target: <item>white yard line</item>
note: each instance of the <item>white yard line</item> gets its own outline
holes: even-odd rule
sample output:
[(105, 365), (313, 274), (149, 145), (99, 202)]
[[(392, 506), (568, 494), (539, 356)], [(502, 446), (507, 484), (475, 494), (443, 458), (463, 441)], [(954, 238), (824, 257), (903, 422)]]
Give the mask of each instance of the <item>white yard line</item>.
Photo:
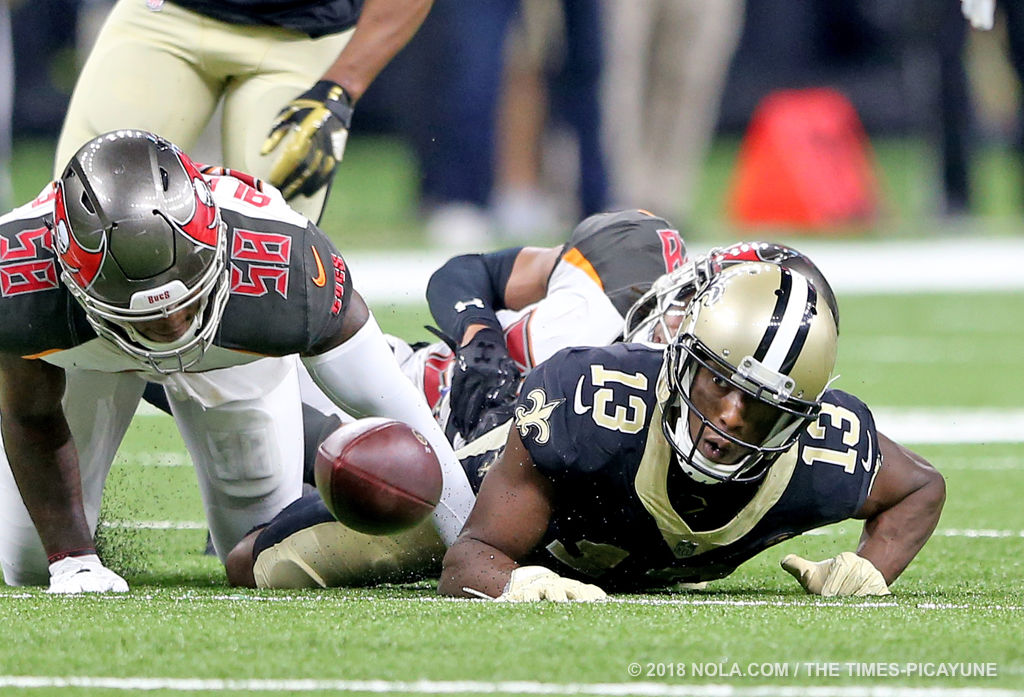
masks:
[(1011, 443), (1024, 442), (1024, 409), (1014, 409), (941, 407), (937, 408), (908, 408), (878, 407), (872, 409), (878, 430), (899, 442), (909, 444), (998, 443)]
[[(871, 408), (879, 430), (896, 441), (907, 444), (938, 444), (1013, 443), (1024, 442), (1024, 409), (1004, 409), (963, 407), (915, 408), (883, 407)], [(133, 456), (129, 463), (147, 466), (187, 466), (191, 463), (186, 454), (160, 452), (153, 454), (141, 454), (137, 457)], [(145, 403), (140, 403), (137, 415), (169, 418), (166, 414)]]
[(451, 695), (471, 693), (523, 695), (572, 695), (672, 697), (1021, 697), (1024, 693), (1018, 690), (986, 687), (967, 687), (961, 688), (920, 686), (848, 685), (738, 686), (726, 684), (688, 684), (639, 681), (615, 683), (550, 683), (534, 681), (428, 681), (285, 679), (224, 679), (125, 677), (98, 677), (0, 676), (0, 687), (28, 689), (37, 688), (100, 689), (134, 691), (210, 692), (223, 691), (286, 693), (321, 692), (355, 692), (401, 694)]

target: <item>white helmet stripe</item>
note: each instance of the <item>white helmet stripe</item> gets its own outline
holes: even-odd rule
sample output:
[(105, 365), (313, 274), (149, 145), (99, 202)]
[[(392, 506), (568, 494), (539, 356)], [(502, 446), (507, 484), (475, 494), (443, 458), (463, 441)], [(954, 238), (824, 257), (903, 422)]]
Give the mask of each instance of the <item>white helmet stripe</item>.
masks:
[(765, 366), (777, 372), (784, 373), (793, 366), (785, 366), (796, 341), (802, 342), (806, 337), (805, 313), (811, 290), (806, 278), (798, 273), (790, 273), (784, 270), (782, 277), (790, 276), (791, 282), (788, 294), (782, 289), (783, 294), (789, 297), (783, 312), (781, 319), (762, 362)]

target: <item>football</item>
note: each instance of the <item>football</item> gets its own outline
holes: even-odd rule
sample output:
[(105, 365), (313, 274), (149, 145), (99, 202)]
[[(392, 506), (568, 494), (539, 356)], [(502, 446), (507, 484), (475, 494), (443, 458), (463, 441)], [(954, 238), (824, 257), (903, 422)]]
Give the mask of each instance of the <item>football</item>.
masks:
[(374, 417), (357, 420), (339, 427), (320, 444), (315, 461), (315, 478), (318, 490), (327, 507), (337, 520), (358, 531), (369, 534), (392, 534), (416, 525), (429, 515), (438, 503), (442, 489), (441, 467), (433, 449), (422, 435), (404, 423), (384, 418)]

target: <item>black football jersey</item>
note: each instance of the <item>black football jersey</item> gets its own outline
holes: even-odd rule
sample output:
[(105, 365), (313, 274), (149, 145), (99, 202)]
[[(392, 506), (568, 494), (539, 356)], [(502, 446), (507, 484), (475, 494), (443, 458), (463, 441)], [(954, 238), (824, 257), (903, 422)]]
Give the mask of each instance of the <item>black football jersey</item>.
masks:
[[(582, 269), (599, 284), (622, 316), (647, 288), (654, 279), (679, 267), (687, 255), (685, 245), (678, 231), (665, 220), (645, 211), (635, 209), (594, 215), (587, 218), (574, 229), (564, 248), (562, 260)], [(646, 284), (637, 284), (635, 279), (650, 279)]]
[(820, 417), (803, 432), (796, 444), (773, 464), (765, 478), (753, 484), (700, 484), (684, 474), (661, 430), (658, 394), (663, 349), (634, 343), (602, 348), (564, 350), (534, 370), (525, 381), (516, 410), (515, 425), (537, 468), (554, 483), (554, 510), (544, 540), (529, 560), (612, 589), (632, 589), (722, 578), (763, 549), (808, 530), (849, 518), (863, 505), (879, 465), (874, 422), (868, 407), (851, 395), (834, 389), (826, 392)]
[(358, 19), (364, 0), (170, 0), (175, 4), (218, 20), (234, 24), (278, 26), (295, 30), (314, 38), (340, 32), (354, 26)]
[[(339, 251), (320, 229), (284, 205), (280, 196), (261, 193), (236, 178), (215, 176), (208, 179), (227, 228), (230, 293), (213, 345), (263, 357), (306, 352), (339, 329), (352, 292), (351, 273)], [(0, 217), (0, 351), (45, 358), (57, 351), (71, 349), (97, 338), (78, 303), (60, 280), (60, 269), (52, 239), (53, 200), (48, 187), (36, 200)]]

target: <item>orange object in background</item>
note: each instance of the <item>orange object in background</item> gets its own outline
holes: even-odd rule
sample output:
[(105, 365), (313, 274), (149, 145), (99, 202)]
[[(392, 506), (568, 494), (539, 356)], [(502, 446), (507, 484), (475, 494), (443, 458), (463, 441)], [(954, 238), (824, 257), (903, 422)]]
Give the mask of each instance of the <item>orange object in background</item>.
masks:
[(756, 110), (742, 144), (729, 199), (729, 214), (735, 222), (745, 225), (777, 224), (807, 229), (870, 222), (878, 210), (877, 186), (869, 142), (856, 111), (846, 97), (832, 88), (775, 91), (764, 99)]

